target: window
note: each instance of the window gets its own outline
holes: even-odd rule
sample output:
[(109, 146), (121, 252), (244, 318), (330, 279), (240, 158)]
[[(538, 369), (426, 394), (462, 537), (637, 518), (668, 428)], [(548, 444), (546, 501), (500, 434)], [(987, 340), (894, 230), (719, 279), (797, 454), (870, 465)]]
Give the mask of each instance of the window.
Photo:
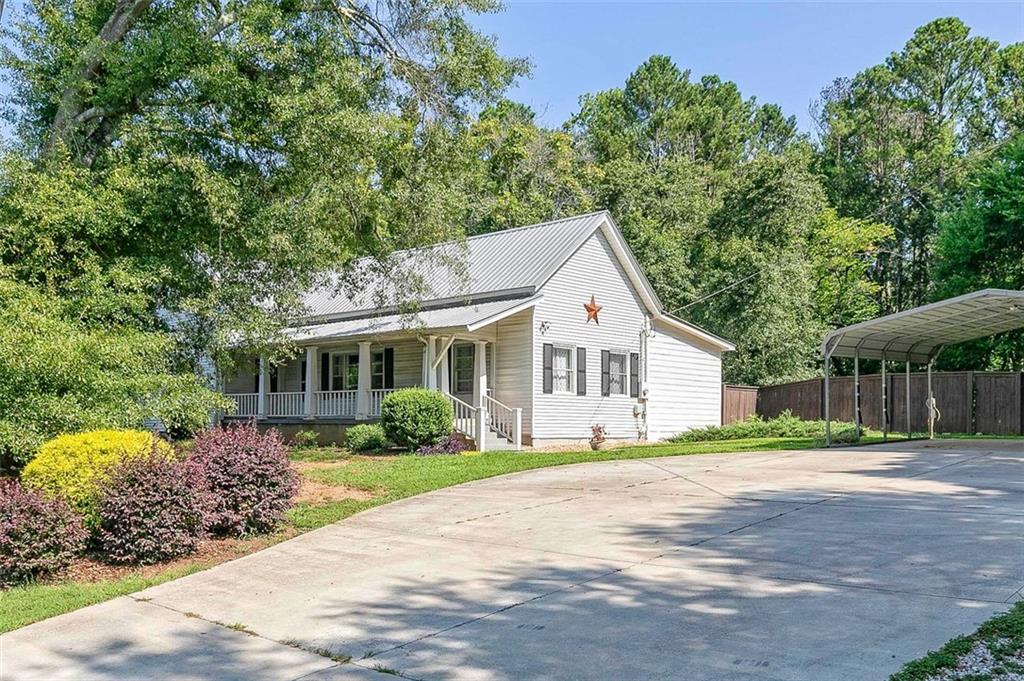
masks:
[(465, 344), (455, 346), (453, 351), (454, 355), (453, 359), (454, 387), (456, 393), (467, 394), (473, 392), (474, 372), (474, 356), (475, 350), (474, 346)]
[[(332, 353), (331, 358), (331, 390), (354, 390), (358, 389), (359, 373), (359, 353)], [(371, 389), (381, 389), (385, 387), (385, 353), (381, 351), (371, 353)]]
[(552, 350), (552, 390), (556, 393), (572, 393), (574, 383), (573, 352), (572, 348), (564, 347), (554, 347)]
[(609, 354), (609, 395), (626, 395), (628, 380), (628, 359), (626, 354), (615, 353), (613, 352)]

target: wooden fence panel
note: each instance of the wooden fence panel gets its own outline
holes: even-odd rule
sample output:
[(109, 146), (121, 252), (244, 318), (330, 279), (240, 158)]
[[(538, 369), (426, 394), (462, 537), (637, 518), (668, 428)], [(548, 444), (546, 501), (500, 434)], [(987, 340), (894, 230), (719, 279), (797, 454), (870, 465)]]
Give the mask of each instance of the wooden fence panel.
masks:
[[(977, 432), (996, 434), (1024, 434), (1024, 375), (1013, 372), (933, 372), (933, 391), (942, 418), (936, 425), (936, 432), (958, 433)], [(813, 379), (761, 388), (757, 396), (757, 413), (766, 418), (773, 418), (786, 409), (803, 419), (823, 419), (822, 405), (823, 379)], [(861, 376), (861, 417), (863, 425), (876, 430), (882, 430), (881, 377), (876, 374)], [(897, 371), (887, 374), (890, 420), (889, 431), (903, 432), (907, 429), (905, 373)], [(854, 389), (852, 376), (834, 377), (830, 380), (831, 418), (837, 421), (854, 421)], [(911, 377), (910, 424), (913, 431), (918, 433), (927, 431), (927, 376), (925, 372), (912, 372)]]
[(975, 373), (975, 389), (976, 393), (975, 412), (975, 431), (988, 434), (1021, 434), (1021, 374), (1005, 372)]
[(749, 416), (756, 413), (757, 407), (758, 388), (754, 386), (731, 385), (723, 384), (722, 389), (722, 408), (721, 421), (723, 425), (745, 420)]
[(822, 391), (820, 379), (811, 379), (804, 381), (761, 388), (758, 392), (757, 413), (766, 418), (774, 418), (787, 409), (800, 418), (807, 420), (821, 419), (821, 403)]

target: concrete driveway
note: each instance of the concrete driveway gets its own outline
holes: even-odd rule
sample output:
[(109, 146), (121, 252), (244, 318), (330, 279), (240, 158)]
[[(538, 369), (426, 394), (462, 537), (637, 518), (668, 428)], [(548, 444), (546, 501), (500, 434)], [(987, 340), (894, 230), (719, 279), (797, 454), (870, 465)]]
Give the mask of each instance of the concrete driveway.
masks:
[[(304, 679), (319, 681), (383, 681), (382, 669), (415, 679), (524, 679), (837, 680), (884, 679), (905, 662), (967, 631), (1020, 597), (1024, 574), (1024, 441), (946, 441), (823, 451), (711, 455), (590, 464), (548, 469), (472, 483), (382, 507), (212, 570), (0, 636), (0, 675), (4, 679)], [(352, 656), (346, 664), (329, 656)]]

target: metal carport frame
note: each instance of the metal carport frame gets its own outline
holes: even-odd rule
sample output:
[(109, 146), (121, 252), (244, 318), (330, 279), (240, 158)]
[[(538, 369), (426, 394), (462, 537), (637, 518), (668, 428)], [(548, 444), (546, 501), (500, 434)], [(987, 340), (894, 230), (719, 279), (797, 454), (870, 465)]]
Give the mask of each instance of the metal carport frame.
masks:
[(861, 432), (859, 360), (864, 358), (881, 360), (881, 400), (883, 433), (888, 434), (889, 400), (886, 389), (886, 364), (890, 361), (906, 362), (906, 389), (908, 438), (910, 434), (910, 364), (927, 364), (929, 438), (934, 436), (936, 405), (932, 390), (931, 373), (934, 360), (944, 347), (1024, 327), (1024, 291), (985, 289), (870, 320), (832, 331), (824, 337), (821, 348), (824, 364), (824, 418), (826, 422), (826, 446), (831, 446), (830, 399), (830, 364), (833, 357), (854, 358), (855, 423), (858, 442)]

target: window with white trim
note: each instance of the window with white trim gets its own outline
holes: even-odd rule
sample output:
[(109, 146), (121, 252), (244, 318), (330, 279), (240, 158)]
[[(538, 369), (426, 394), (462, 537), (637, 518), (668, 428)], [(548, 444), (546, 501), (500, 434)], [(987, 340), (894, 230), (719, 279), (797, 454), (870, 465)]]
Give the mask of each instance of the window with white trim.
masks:
[(574, 348), (554, 346), (552, 350), (552, 391), (555, 393), (574, 393)]
[(461, 394), (468, 394), (473, 392), (474, 386), (474, 364), (475, 346), (467, 344), (459, 344), (454, 347), (453, 354), (453, 361), (454, 387), (455, 392)]
[(622, 353), (610, 352), (608, 368), (609, 372), (609, 395), (626, 395), (628, 387), (628, 354)]
[[(359, 353), (336, 352), (331, 354), (331, 390), (358, 390), (359, 368)], [(384, 387), (385, 381), (384, 351), (376, 351), (371, 354), (371, 389), (380, 389)]]

